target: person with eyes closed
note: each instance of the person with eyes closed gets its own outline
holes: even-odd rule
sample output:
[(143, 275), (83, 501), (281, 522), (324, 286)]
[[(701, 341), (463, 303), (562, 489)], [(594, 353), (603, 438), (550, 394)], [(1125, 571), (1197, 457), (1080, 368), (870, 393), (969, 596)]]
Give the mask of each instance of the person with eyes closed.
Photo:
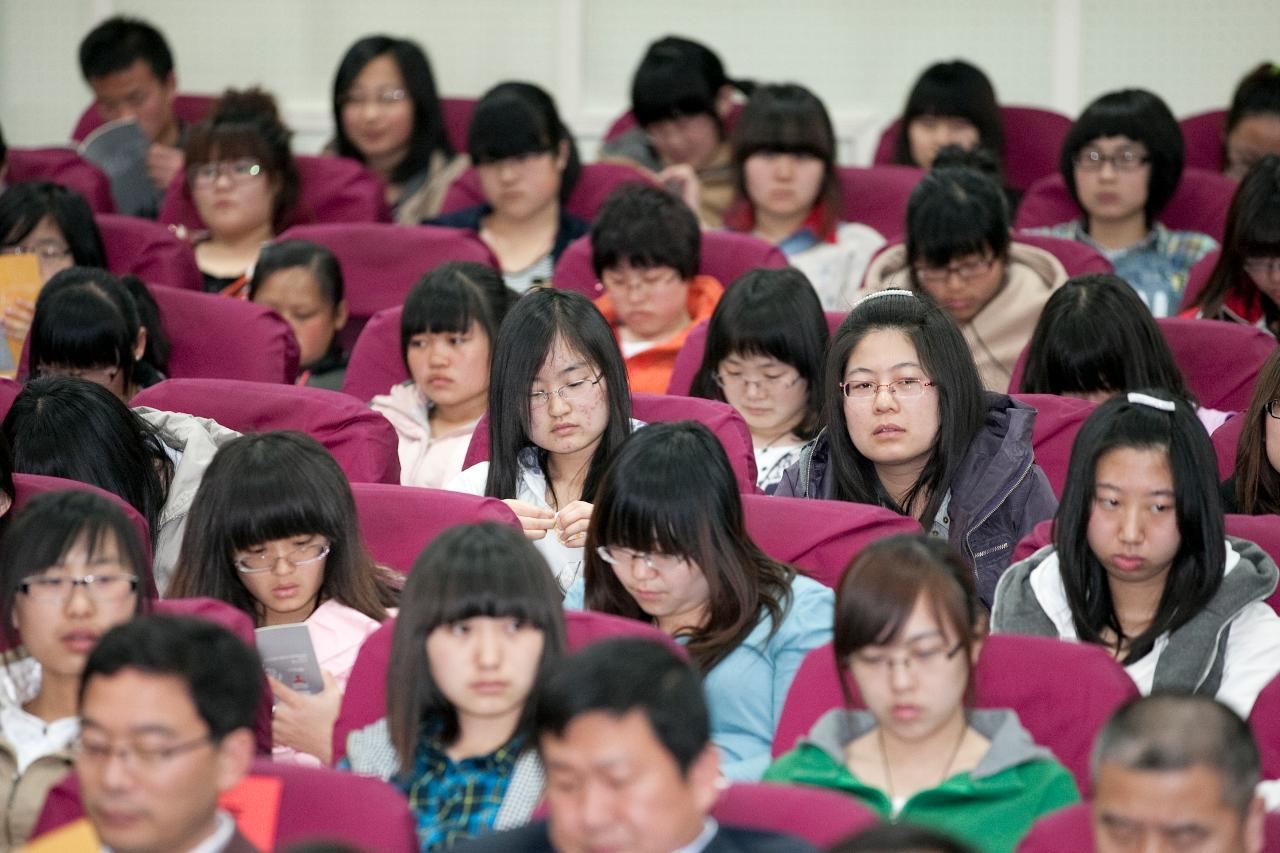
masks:
[(0, 546), (0, 637), (7, 649), (0, 653), (0, 801), (7, 805), (0, 813), (0, 848), (9, 849), (20, 847), (33, 829), (47, 792), (70, 771), (71, 745), (79, 730), (77, 691), (87, 657), (100, 636), (114, 626), (150, 609), (151, 576), (145, 550), (133, 525), (118, 506), (102, 496), (83, 491), (65, 491), (33, 496), (13, 521)]
[(1223, 161), (1223, 174), (1235, 180), (1240, 180), (1256, 162), (1269, 155), (1280, 155), (1280, 64), (1263, 62), (1251, 70), (1239, 83), (1234, 93), (1223, 131), (1224, 156)]
[(976, 366), (959, 328), (935, 305), (910, 291), (884, 290), (865, 297), (854, 306), (831, 341), (824, 370), (824, 427), (783, 477), (776, 495), (866, 503), (886, 507), (919, 520), (930, 534), (947, 540), (974, 570), (979, 598), (989, 607), (998, 577), (1009, 566), (1015, 545), (1040, 521), (1052, 516), (1058, 504), (1044, 472), (1036, 465), (1030, 440), (1036, 411), (1006, 395), (983, 391)]
[(1280, 619), (1266, 602), (1280, 577), (1276, 564), (1257, 544), (1225, 535), (1213, 446), (1188, 403), (1159, 391), (1131, 391), (1101, 404), (1082, 426), (1073, 445), (1069, 469), (1051, 543), (1009, 569), (998, 585), (991, 619), (993, 632), (1041, 635), (1099, 644), (1124, 666), (1143, 694), (1171, 690), (1215, 697), (1246, 718), (1260, 690), (1280, 672)]

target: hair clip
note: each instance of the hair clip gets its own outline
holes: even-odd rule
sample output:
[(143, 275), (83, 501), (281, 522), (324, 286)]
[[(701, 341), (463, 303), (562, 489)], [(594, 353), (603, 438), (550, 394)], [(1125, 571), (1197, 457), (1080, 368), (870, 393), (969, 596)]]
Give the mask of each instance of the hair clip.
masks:
[(1130, 403), (1143, 405), (1163, 411), (1171, 413), (1176, 412), (1176, 406), (1174, 402), (1162, 399), (1138, 392), (1128, 392), (1127, 399)]
[(909, 290), (901, 289), (886, 289), (869, 294), (863, 297), (853, 304), (852, 308), (856, 308), (861, 305), (877, 298), (888, 296), (906, 296), (914, 298), (918, 298), (917, 294)]

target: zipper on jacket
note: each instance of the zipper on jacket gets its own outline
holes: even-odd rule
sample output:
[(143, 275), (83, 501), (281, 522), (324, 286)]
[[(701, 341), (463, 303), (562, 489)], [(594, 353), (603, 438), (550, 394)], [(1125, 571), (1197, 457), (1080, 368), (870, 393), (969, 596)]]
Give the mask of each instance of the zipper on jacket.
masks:
[[(990, 511), (969, 528), (965, 535), (965, 543), (972, 555), (973, 551), (970, 539), (973, 532), (979, 528), (993, 515), (1000, 509), (1007, 500), (1020, 486), (1034, 465), (1034, 457), (1026, 465), (1018, 478)], [(976, 589), (979, 581), (978, 570), (976, 562), (980, 555), (974, 554), (973, 575)], [(987, 549), (983, 554), (991, 553), (996, 549)], [(1004, 545), (1008, 547), (1009, 542)]]

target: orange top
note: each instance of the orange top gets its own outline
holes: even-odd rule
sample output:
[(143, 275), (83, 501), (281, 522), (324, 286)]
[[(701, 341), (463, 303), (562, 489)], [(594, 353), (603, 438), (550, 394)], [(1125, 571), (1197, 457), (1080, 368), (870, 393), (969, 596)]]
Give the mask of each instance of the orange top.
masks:
[[(676, 334), (626, 359), (625, 363), (631, 392), (665, 394), (673, 372), (676, 356), (693, 326), (710, 318), (723, 292), (723, 288), (714, 277), (698, 275), (690, 280), (686, 306), (692, 321)], [(615, 337), (618, 336), (618, 317), (609, 295), (605, 294), (597, 298), (594, 303), (614, 329)]]

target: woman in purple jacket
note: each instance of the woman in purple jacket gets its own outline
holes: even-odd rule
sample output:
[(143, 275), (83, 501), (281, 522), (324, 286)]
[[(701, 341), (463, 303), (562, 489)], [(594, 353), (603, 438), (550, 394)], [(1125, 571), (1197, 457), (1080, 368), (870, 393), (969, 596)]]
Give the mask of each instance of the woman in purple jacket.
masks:
[(826, 425), (779, 484), (777, 495), (849, 501), (883, 506), (917, 519), (931, 535), (946, 539), (972, 565), (980, 598), (989, 608), (997, 581), (1011, 561), (1016, 544), (1040, 521), (1052, 517), (1058, 503), (1042, 470), (1035, 464), (1030, 439), (1036, 411), (1004, 394), (984, 392), (972, 357), (960, 331), (938, 307), (908, 291), (888, 290), (868, 296), (855, 305), (832, 340), (825, 369)]

